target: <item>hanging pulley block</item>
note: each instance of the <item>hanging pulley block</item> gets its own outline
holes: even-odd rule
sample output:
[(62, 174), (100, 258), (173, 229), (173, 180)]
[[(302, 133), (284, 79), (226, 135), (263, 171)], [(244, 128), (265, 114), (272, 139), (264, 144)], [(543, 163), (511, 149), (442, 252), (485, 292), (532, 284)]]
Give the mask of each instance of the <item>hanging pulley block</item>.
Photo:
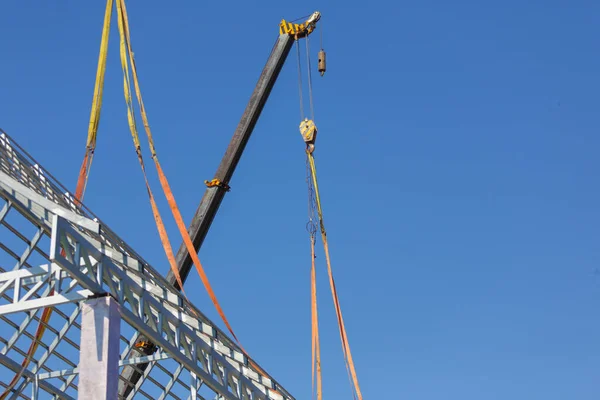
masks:
[(318, 54), (318, 71), (320, 72), (321, 76), (323, 76), (326, 70), (326, 54), (324, 50), (322, 49), (320, 50)]
[(314, 151), (314, 145), (316, 138), (317, 133), (317, 129), (314, 121), (305, 118), (301, 123), (299, 127), (302, 137), (307, 146), (307, 150), (310, 154)]

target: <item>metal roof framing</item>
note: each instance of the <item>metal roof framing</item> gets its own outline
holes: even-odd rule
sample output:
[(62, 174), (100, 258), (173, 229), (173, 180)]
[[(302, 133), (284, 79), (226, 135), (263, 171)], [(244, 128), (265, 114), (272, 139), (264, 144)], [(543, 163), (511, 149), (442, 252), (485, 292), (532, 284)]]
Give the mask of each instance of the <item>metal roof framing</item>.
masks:
[[(242, 350), (194, 306), (188, 303), (174, 287), (84, 206), (76, 207), (71, 194), (5, 133), (0, 130), (0, 383), (0, 394), (17, 373), (22, 375), (12, 390), (12, 399), (30, 399), (47, 398), (76, 399), (81, 325), (81, 304), (91, 297), (109, 295), (119, 303), (121, 320), (119, 365), (146, 365), (138, 371), (143, 374), (126, 398), (171, 399), (262, 399), (293, 400), (292, 396), (271, 377), (254, 368)], [(41, 309), (53, 307), (53, 315), (46, 324), (46, 331), (27, 368), (23, 372), (21, 366), (41, 321)], [(128, 358), (140, 333), (158, 346), (158, 351), (150, 357), (139, 352), (139, 357)]]

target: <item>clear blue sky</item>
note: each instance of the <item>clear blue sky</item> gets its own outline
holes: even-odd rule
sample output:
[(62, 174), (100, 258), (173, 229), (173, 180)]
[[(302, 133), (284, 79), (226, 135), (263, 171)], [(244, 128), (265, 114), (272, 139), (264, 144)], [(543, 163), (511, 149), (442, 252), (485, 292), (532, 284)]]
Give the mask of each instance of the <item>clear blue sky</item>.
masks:
[[(212, 178), (276, 37), (279, 19), (301, 17), (319, 8), (329, 65), (324, 79), (314, 75), (316, 120), (320, 129), (316, 155), (336, 277), (364, 399), (461, 400), (499, 399), (592, 400), (600, 396), (600, 249), (600, 192), (598, 185), (600, 63), (599, 48), (600, 4), (596, 1), (532, 1), (314, 2), (188, 2), (128, 1), (132, 35), (145, 101), (161, 158), (186, 221), (190, 220), (204, 190), (203, 180)], [(298, 399), (310, 398), (309, 246), (306, 231), (306, 191), (303, 146), (297, 128), (299, 119), (295, 56), (292, 52), (275, 87), (200, 255), (223, 306), (247, 350)], [(73, 189), (83, 154), (105, 1), (14, 1), (1, 3), (2, 35), (0, 42), (0, 125), (67, 186)], [(115, 28), (112, 38), (98, 148), (86, 196), (87, 205), (164, 274), (168, 268), (156, 230), (127, 127)], [(324, 257), (319, 256), (319, 289), (325, 396), (329, 399), (351, 398), (325, 272)], [(194, 302), (216, 321), (217, 317), (195, 274), (186, 284)], [(181, 242), (165, 203), (159, 195), (175, 248)], [(319, 41), (311, 41), (315, 54)]]

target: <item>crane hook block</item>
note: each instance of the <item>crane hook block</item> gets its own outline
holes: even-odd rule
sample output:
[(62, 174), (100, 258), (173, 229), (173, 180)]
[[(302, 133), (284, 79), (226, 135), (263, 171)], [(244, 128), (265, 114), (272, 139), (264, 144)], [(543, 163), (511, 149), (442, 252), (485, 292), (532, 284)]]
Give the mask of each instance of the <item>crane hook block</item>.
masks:
[(305, 118), (301, 123), (299, 127), (302, 137), (307, 146), (307, 151), (311, 154), (314, 150), (314, 145), (316, 138), (317, 133), (317, 129), (314, 121)]
[(326, 54), (324, 50), (322, 48), (321, 50), (318, 54), (318, 70), (321, 76), (323, 76), (326, 70)]

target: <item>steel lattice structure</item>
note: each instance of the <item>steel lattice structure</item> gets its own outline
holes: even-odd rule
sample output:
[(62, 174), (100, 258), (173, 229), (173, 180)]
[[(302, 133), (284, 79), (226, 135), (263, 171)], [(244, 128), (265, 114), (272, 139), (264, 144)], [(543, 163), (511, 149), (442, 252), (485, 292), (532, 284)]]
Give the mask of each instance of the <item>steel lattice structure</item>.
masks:
[[(195, 307), (185, 301), (181, 294), (140, 256), (84, 206), (77, 207), (71, 194), (8, 135), (0, 130), (0, 393), (5, 391), (15, 374), (22, 374), (7, 399), (76, 399), (78, 395), (78, 369), (81, 329), (81, 307), (88, 299), (101, 295), (109, 295), (118, 302), (120, 309), (120, 366), (147, 364), (143, 374), (127, 398), (172, 399), (294, 399), (291, 395), (271, 377), (253, 366), (241, 349)], [(157, 345), (158, 351), (152, 355), (126, 359), (141, 333)], [(40, 323), (47, 328), (26, 370), (21, 367)], [(46, 324), (41, 321), (42, 309), (52, 307), (54, 311)]]

